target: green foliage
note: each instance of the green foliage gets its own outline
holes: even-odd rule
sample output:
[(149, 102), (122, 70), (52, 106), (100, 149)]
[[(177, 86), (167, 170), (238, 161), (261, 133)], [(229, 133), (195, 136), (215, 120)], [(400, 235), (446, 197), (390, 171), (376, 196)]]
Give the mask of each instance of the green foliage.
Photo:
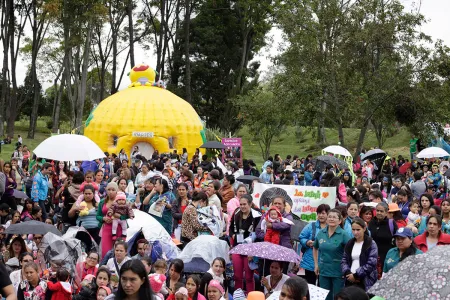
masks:
[(267, 159), (271, 152), (270, 151), (272, 142), (291, 122), (290, 116), (286, 114), (285, 106), (282, 97), (271, 86), (255, 88), (246, 95), (239, 96), (234, 100), (234, 104), (238, 106), (240, 110), (240, 115), (239, 117), (248, 128), (253, 135), (252, 140), (257, 142), (260, 147), (262, 158)]

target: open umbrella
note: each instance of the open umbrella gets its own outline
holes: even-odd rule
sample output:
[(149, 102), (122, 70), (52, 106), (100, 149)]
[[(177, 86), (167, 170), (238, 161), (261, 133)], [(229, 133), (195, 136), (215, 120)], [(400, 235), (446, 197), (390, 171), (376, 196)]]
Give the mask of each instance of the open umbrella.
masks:
[[(450, 267), (448, 263), (450, 260), (450, 246), (446, 245), (438, 246), (423, 254), (409, 256), (386, 274), (369, 289), (368, 293), (386, 298), (390, 300), (419, 299), (446, 299), (450, 293), (450, 286), (448, 283), (450, 280)], [(412, 278), (415, 274), (416, 278)]]
[(401, 174), (405, 174), (409, 168), (410, 169), (412, 167), (412, 163), (411, 162), (407, 162), (403, 164), (399, 169), (399, 173)]
[(209, 235), (200, 235), (186, 245), (183, 250), (177, 258), (183, 260), (184, 263), (188, 263), (194, 258), (201, 258), (206, 261), (210, 266), (216, 257), (223, 257), (227, 263), (230, 263), (228, 253), (229, 247), (226, 241), (220, 239), (215, 236)]
[(341, 146), (337, 145), (333, 145), (327, 147), (322, 150), (324, 152), (340, 155), (347, 157), (351, 157), (352, 156), (349, 151), (345, 148)]
[(255, 243), (245, 244), (240, 244), (232, 249), (229, 253), (232, 254), (238, 254), (248, 256), (256, 256), (259, 258), (272, 260), (277, 261), (281, 261), (299, 263), (300, 261), (300, 257), (293, 249), (287, 248), (282, 246), (267, 242), (259, 242)]
[(346, 169), (348, 168), (348, 164), (344, 161), (332, 156), (328, 155), (323, 155), (317, 157), (313, 159), (313, 163), (315, 166), (315, 170), (321, 172), (325, 169), (326, 165), (330, 164), (334, 166), (335, 165), (337, 165), (339, 169)]
[(49, 232), (53, 233), (58, 236), (62, 236), (61, 232), (55, 227), (52, 225), (47, 224), (42, 222), (31, 220), (33, 221), (28, 221), (16, 224), (13, 224), (8, 227), (5, 232), (7, 234), (40, 234), (44, 235)]
[(236, 180), (247, 184), (251, 184), (253, 180), (259, 180), (259, 177), (258, 177), (251, 175), (244, 175), (237, 177)]
[(367, 152), (361, 157), (361, 161), (367, 160), (368, 159), (373, 163), (375, 164), (379, 171), (380, 170), (382, 169), (382, 166), (387, 156), (386, 152), (380, 149), (373, 149)]
[(214, 141), (209, 141), (200, 146), (199, 148), (212, 149), (224, 149), (227, 147), (221, 143), (222, 142)]
[(450, 155), (448, 152), (441, 148), (437, 147), (428, 147), (419, 152), (416, 157), (421, 158), (436, 158), (450, 156)]
[(262, 210), (264, 206), (267, 208), (269, 207), (275, 197), (282, 196), (286, 199), (286, 202), (291, 206), (289, 207), (293, 207), (293, 201), (284, 189), (277, 187), (273, 187), (266, 189), (261, 195), (259, 205), (259, 206)]
[(72, 226), (71, 227), (70, 226), (64, 235), (63, 234), (63, 239), (75, 238), (82, 242), (81, 244), (84, 249), (85, 252), (88, 253), (91, 251), (98, 251), (98, 245), (89, 233), (84, 227)]
[(63, 161), (82, 161), (86, 160), (90, 161), (105, 157), (104, 152), (91, 140), (87, 136), (72, 134), (62, 134), (60, 135), (55, 135), (48, 138), (42, 142), (35, 148), (33, 152), (38, 157), (54, 160)]
[(13, 195), (13, 197), (20, 199), (23, 199), (28, 198), (28, 197), (25, 192), (20, 191), (18, 190), (14, 190)]

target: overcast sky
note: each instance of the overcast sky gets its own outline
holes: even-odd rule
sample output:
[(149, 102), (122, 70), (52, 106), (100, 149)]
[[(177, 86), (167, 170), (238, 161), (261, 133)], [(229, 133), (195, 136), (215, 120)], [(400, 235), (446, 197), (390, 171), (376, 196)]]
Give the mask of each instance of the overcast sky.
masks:
[[(425, 33), (429, 35), (435, 40), (440, 39), (444, 41), (446, 45), (450, 46), (450, 18), (448, 14), (450, 11), (450, 0), (402, 0), (406, 10), (410, 11), (411, 10), (417, 11), (419, 3), (420, 5), (420, 11), (426, 18), (428, 22), (420, 29)], [(262, 49), (255, 59), (261, 61), (261, 71), (266, 74), (270, 69), (271, 64), (270, 57), (276, 55), (281, 40), (280, 31), (276, 29), (272, 29), (269, 34), (269, 38), (273, 39), (273, 42), (267, 43), (271, 46)], [(145, 51), (137, 45), (135, 55), (136, 63), (147, 63), (154, 67), (156, 63), (156, 60), (152, 50), (148, 51)], [(26, 66), (23, 62), (18, 67), (18, 79), (20, 85), (25, 77)], [(126, 88), (129, 84), (128, 78), (123, 78), (120, 89)], [(52, 78), (45, 78), (47, 82), (42, 82), (44, 89), (51, 85), (51, 83), (47, 81)], [(2, 51), (0, 51), (0, 61), (2, 61)], [(2, 48), (0, 44), (0, 50)]]

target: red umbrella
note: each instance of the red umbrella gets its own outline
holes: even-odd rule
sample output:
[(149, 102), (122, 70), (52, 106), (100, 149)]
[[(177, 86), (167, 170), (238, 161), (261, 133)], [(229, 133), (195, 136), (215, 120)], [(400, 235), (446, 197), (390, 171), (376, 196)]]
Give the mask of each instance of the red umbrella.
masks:
[(399, 169), (399, 173), (401, 174), (405, 174), (407, 171), (407, 169), (410, 169), (412, 165), (412, 163), (411, 162), (407, 162), (403, 164)]

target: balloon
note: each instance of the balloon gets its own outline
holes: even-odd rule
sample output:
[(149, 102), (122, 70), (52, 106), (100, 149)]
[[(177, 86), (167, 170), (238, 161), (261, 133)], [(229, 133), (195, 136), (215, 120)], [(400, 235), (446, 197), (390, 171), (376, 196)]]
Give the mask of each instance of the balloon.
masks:
[(164, 88), (163, 82), (158, 82), (157, 86), (154, 86), (156, 72), (147, 65), (138, 65), (132, 69), (129, 75), (133, 83), (127, 88), (112, 95), (101, 102), (91, 113), (86, 122), (84, 134), (96, 143), (104, 151), (118, 154), (122, 148), (130, 155), (134, 146), (138, 146), (141, 154), (149, 160), (155, 149), (164, 154), (176, 150), (181, 155), (183, 147), (187, 149), (189, 156), (193, 155), (196, 149), (206, 141), (203, 125), (198, 115), (192, 106), (187, 102)]

